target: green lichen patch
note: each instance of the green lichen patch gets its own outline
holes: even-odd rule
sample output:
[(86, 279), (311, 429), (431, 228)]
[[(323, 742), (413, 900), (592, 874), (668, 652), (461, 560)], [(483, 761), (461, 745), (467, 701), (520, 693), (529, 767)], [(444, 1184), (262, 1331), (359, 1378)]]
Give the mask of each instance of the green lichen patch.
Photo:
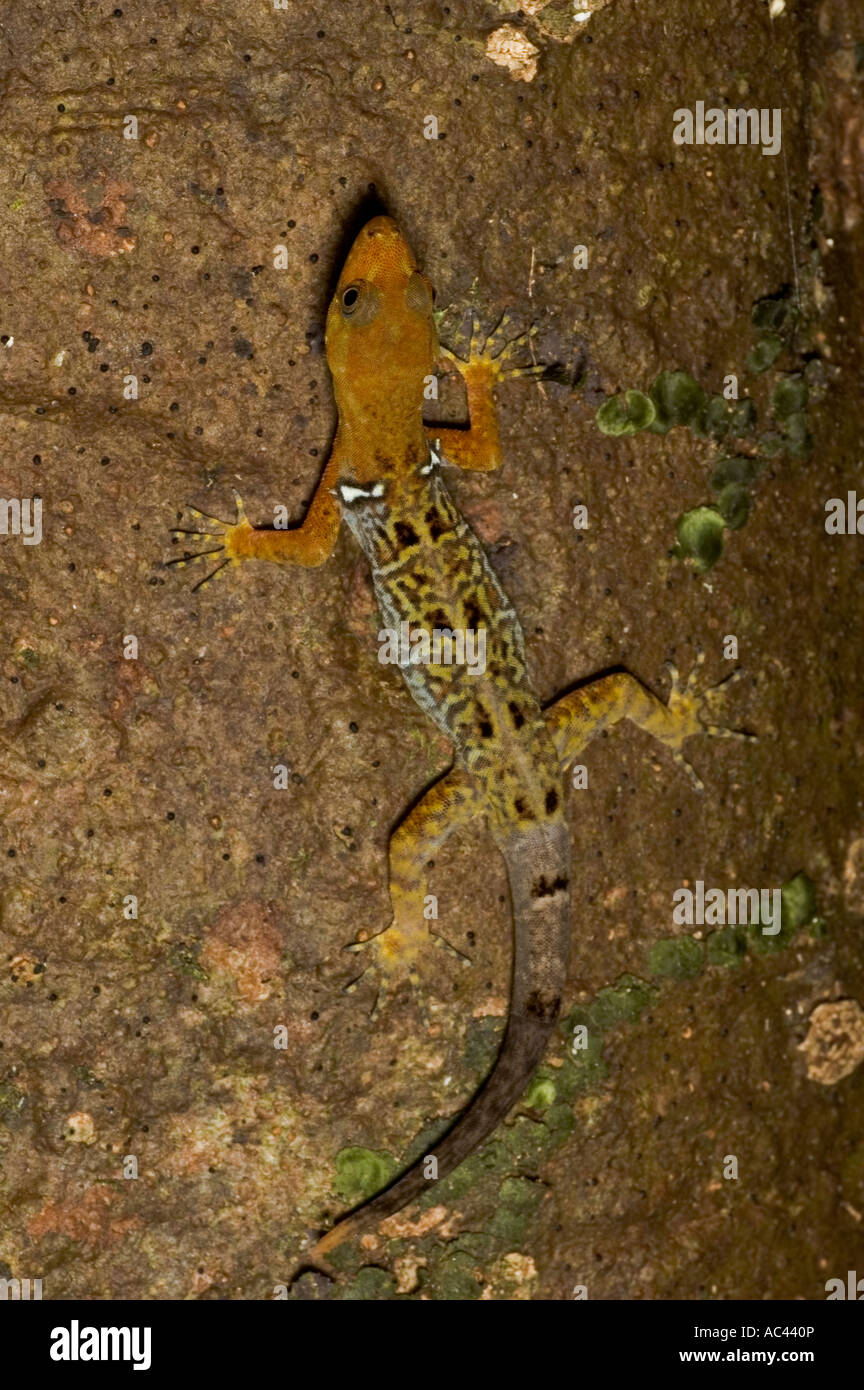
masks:
[(766, 458), (773, 458), (782, 455), (786, 450), (786, 439), (782, 434), (776, 431), (766, 431), (760, 435), (758, 440), (759, 448)]
[(706, 940), (706, 956), (708, 965), (728, 968), (741, 965), (746, 956), (747, 946), (746, 941), (736, 926), (727, 926), (710, 933)]
[(522, 1100), (523, 1105), (527, 1108), (538, 1110), (545, 1110), (553, 1104), (556, 1098), (556, 1085), (551, 1075), (538, 1072), (532, 1080)]
[(486, 1259), (495, 1255), (498, 1243), (490, 1233), (478, 1231), (466, 1231), (454, 1239), (447, 1249), (450, 1251), (463, 1253), (471, 1257), (475, 1263)]
[(600, 990), (596, 996), (590, 1010), (592, 1025), (598, 1032), (603, 1032), (620, 1024), (637, 1022), (654, 997), (656, 992), (644, 981), (635, 976), (624, 974), (613, 985)]
[(566, 1016), (560, 1019), (558, 1025), (559, 1030), (567, 1040), (571, 1045), (576, 1027), (584, 1027), (589, 1034), (593, 1031), (598, 1031), (594, 1022), (591, 1005), (575, 1005)]
[(730, 434), (742, 438), (748, 438), (754, 430), (758, 419), (758, 410), (755, 402), (749, 397), (743, 397), (733, 403), (731, 413)]
[(343, 1200), (352, 1205), (368, 1198), (385, 1186), (396, 1173), (397, 1167), (395, 1158), (388, 1152), (378, 1152), (358, 1147), (350, 1147), (340, 1151), (336, 1158), (336, 1176), (333, 1183), (333, 1189)]
[(751, 309), (751, 323), (758, 332), (779, 332), (790, 329), (794, 321), (795, 311), (794, 306), (788, 295), (788, 291), (784, 289), (773, 295), (763, 297), (755, 301)]
[(567, 1042), (567, 1051), (560, 1066), (554, 1070), (556, 1093), (560, 1101), (569, 1101), (585, 1090), (601, 1083), (605, 1077), (608, 1069), (603, 1058), (603, 1042), (600, 1030), (593, 1021), (590, 1008), (576, 1007), (560, 1025)]
[(655, 418), (655, 406), (651, 399), (639, 390), (630, 389), (607, 400), (598, 410), (596, 416), (597, 424), (602, 433), (611, 436), (622, 436), (631, 435), (650, 426)]
[(523, 1177), (510, 1177), (501, 1184), (498, 1194), (499, 1203), (490, 1229), (502, 1242), (505, 1247), (518, 1248), (526, 1236), (528, 1228), (542, 1200), (543, 1190), (539, 1184)]
[(484, 1074), (490, 1069), (499, 1050), (504, 1027), (504, 1020), (494, 1017), (487, 1017), (472, 1021), (471, 1026), (467, 1029), (463, 1051), (463, 1064), (472, 1072)]
[(794, 373), (783, 376), (777, 383), (774, 390), (773, 403), (774, 416), (778, 419), (785, 419), (794, 414), (804, 411), (808, 401), (808, 386), (802, 373)]
[(662, 371), (652, 385), (650, 395), (655, 407), (655, 418), (649, 427), (653, 432), (664, 433), (675, 426), (691, 426), (699, 421), (706, 406), (706, 396), (701, 386), (685, 371)]
[(763, 929), (770, 924), (757, 921), (744, 926), (739, 929), (749, 951), (756, 955), (769, 955), (781, 951), (788, 943), (788, 936), (784, 936), (782, 925), (779, 932), (773, 931), (767, 932)]
[(651, 948), (649, 954), (649, 970), (651, 974), (660, 977), (680, 980), (694, 978), (702, 972), (705, 961), (705, 948), (703, 943), (687, 936), (678, 936), (659, 940)]
[(728, 401), (724, 396), (715, 394), (707, 399), (700, 423), (702, 432), (718, 440), (723, 438), (729, 433), (733, 423), (733, 408), (737, 402)]
[(733, 530), (740, 529), (745, 523), (749, 514), (750, 504), (750, 496), (746, 487), (736, 483), (731, 483), (720, 490), (717, 499), (717, 507), (724, 521), (727, 528)]
[(586, 1047), (576, 1047), (565, 1061), (559, 1071), (559, 1094), (568, 1099), (601, 1083), (609, 1072), (602, 1054), (602, 1039), (596, 1034), (589, 1034)]
[(672, 552), (680, 558), (691, 559), (697, 572), (706, 572), (716, 563), (722, 552), (725, 521), (720, 512), (712, 506), (703, 505), (684, 513), (678, 520), (676, 528), (677, 545)]
[(768, 924), (760, 920), (744, 928), (748, 948), (758, 955), (776, 953), (789, 945), (802, 926), (811, 921), (815, 915), (815, 885), (802, 870), (781, 887), (781, 901), (780, 930), (767, 933), (762, 928)]
[[(612, 985), (601, 990), (589, 1004), (574, 1007), (558, 1027), (567, 1041), (567, 1051), (560, 1067), (550, 1071), (559, 1101), (570, 1101), (584, 1091), (600, 1085), (609, 1071), (603, 1056), (603, 1035), (619, 1025), (636, 1023), (655, 996), (655, 992), (649, 984), (635, 976), (624, 974)], [(550, 1125), (560, 1122), (550, 1113), (546, 1118)]]
[(543, 1124), (550, 1136), (550, 1142), (554, 1141), (556, 1145), (564, 1140), (571, 1132), (575, 1126), (575, 1118), (569, 1104), (563, 1103), (551, 1106), (546, 1112), (543, 1118)]
[(736, 531), (744, 525), (749, 515), (751, 500), (748, 489), (761, 471), (763, 460), (740, 455), (731, 455), (720, 459), (715, 466), (711, 479), (711, 487), (717, 493), (716, 508), (726, 528)]
[(774, 365), (783, 350), (784, 345), (781, 337), (776, 333), (765, 333), (757, 341), (748, 354), (746, 360), (747, 369), (753, 374), (762, 374)]
[[(491, 1174), (501, 1175), (512, 1171), (513, 1159), (512, 1146), (499, 1137), (488, 1141), (450, 1174), (443, 1178), (425, 1200), (431, 1204), (442, 1202), (453, 1204), (473, 1187)], [(507, 1130), (500, 1129), (497, 1133), (506, 1137)]]
[[(706, 941), (706, 961), (711, 966), (733, 967), (741, 964), (748, 951), (756, 955), (772, 954), (786, 948), (800, 929), (807, 923), (819, 925), (815, 917), (815, 886), (805, 873), (799, 872), (781, 887), (781, 915), (779, 932), (766, 933), (762, 928), (768, 924), (759, 917), (748, 924), (728, 925), (708, 934)], [(669, 938), (669, 942), (676, 942), (684, 938)]]
[(358, 1270), (356, 1275), (341, 1291), (339, 1297), (341, 1301), (382, 1301), (394, 1299), (396, 1290), (394, 1276), (386, 1270), (376, 1266), (365, 1266)]
[(813, 440), (809, 428), (808, 416), (803, 412), (798, 412), (790, 415), (786, 420), (786, 450), (792, 458), (805, 459), (809, 457), (812, 451)]
[(502, 1129), (501, 1133), (502, 1143), (511, 1156), (507, 1171), (512, 1172), (514, 1167), (529, 1171), (535, 1169), (543, 1160), (550, 1148), (554, 1146), (554, 1136), (544, 1125), (525, 1116), (518, 1116), (513, 1122)]
[(815, 916), (816, 900), (815, 884), (803, 871), (799, 871), (781, 887), (781, 907), (783, 928), (793, 932), (810, 921)]
[(436, 1301), (473, 1301), (478, 1299), (482, 1292), (482, 1287), (476, 1275), (477, 1261), (468, 1251), (456, 1250), (433, 1265), (429, 1270), (423, 1271), (421, 1281), (424, 1294)]
[(761, 471), (762, 463), (760, 459), (736, 455), (723, 457), (716, 463), (710, 485), (713, 490), (720, 492), (729, 485), (736, 484), (747, 486), (753, 483)]
[[(721, 394), (707, 395), (698, 382), (684, 370), (665, 370), (657, 376), (648, 395), (632, 389), (607, 400), (597, 413), (597, 425), (608, 435), (632, 435), (642, 428), (663, 435), (676, 426), (687, 427), (695, 438), (719, 441), (729, 438), (757, 445), (763, 458), (735, 455), (716, 461), (711, 486), (718, 495), (714, 504), (705, 503), (684, 513), (676, 522), (677, 540), (671, 555), (691, 561), (698, 573), (710, 570), (723, 554), (723, 531), (741, 529), (749, 517), (752, 499), (747, 490), (757, 479), (765, 458), (783, 455), (806, 459), (813, 447), (805, 410), (811, 393), (804, 370), (785, 374), (776, 385), (773, 396), (775, 427), (756, 437), (757, 407), (751, 398), (728, 400)], [(753, 321), (761, 335), (746, 360), (750, 372), (765, 373), (789, 344), (787, 336), (794, 324), (795, 311), (786, 289), (754, 306)]]

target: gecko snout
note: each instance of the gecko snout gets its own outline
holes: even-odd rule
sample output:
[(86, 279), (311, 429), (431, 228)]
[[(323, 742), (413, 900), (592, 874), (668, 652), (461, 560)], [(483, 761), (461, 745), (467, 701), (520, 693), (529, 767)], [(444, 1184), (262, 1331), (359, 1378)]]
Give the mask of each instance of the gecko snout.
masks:
[(363, 234), (369, 238), (388, 237), (402, 238), (396, 220), (386, 215), (380, 215), (370, 220), (363, 229)]

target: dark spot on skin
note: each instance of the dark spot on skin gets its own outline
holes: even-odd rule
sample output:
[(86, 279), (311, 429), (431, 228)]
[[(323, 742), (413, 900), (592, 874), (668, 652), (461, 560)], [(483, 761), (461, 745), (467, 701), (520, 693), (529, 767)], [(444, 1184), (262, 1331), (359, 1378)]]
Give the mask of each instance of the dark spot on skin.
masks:
[(464, 608), (466, 620), (466, 626), (473, 630), (477, 630), (481, 623), (482, 619), (482, 613), (475, 601), (469, 599), (465, 601)]
[(428, 614), (426, 620), (431, 630), (451, 631), (447, 616), (440, 608)]
[(553, 896), (567, 889), (569, 882), (568, 877), (559, 874), (551, 881), (542, 876), (532, 884), (531, 894), (534, 898), (539, 899)]
[(401, 593), (404, 599), (409, 600), (431, 586), (431, 582), (428, 576), (420, 572), (415, 572), (414, 574), (401, 576), (396, 580), (394, 585)]
[(514, 799), (514, 809), (519, 816), (531, 820), (535, 819), (534, 818), (522, 797)]
[(425, 520), (429, 528), (429, 534), (431, 539), (435, 541), (445, 534), (448, 528), (444, 520), (436, 508), (432, 507), (427, 512), (425, 516)]
[(559, 799), (558, 792), (553, 788), (547, 792), (545, 800), (545, 807), (548, 814), (553, 814), (557, 808), (559, 803)]
[(526, 1013), (533, 1017), (546, 1021), (554, 1020), (558, 1015), (560, 1007), (560, 996), (548, 996), (540, 991), (533, 991), (526, 1000), (525, 1007)]
[(489, 738), (493, 736), (494, 732), (494, 726), (487, 711), (482, 705), (478, 704), (477, 708), (477, 712), (479, 723), (479, 729), (480, 733), (483, 738)]
[(394, 530), (396, 539), (400, 545), (405, 547), (412, 546), (419, 544), (419, 537), (410, 522), (398, 521), (395, 525)]
[(525, 724), (525, 716), (515, 702), (511, 701), (508, 706), (513, 722), (514, 728), (518, 730)]

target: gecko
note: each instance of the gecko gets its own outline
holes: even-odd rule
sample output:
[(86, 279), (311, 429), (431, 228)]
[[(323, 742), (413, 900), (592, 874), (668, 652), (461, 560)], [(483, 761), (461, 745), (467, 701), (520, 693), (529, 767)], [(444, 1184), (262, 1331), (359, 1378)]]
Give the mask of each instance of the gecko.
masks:
[[(320, 1263), (337, 1244), (397, 1212), (449, 1173), (488, 1138), (517, 1102), (547, 1050), (567, 981), (574, 893), (565, 793), (566, 772), (591, 738), (625, 718), (655, 738), (702, 785), (681, 751), (684, 741), (697, 734), (747, 738), (711, 719), (714, 700), (733, 676), (700, 692), (697, 675), (704, 653), (685, 682), (671, 663), (671, 691), (665, 703), (624, 669), (603, 674), (542, 707), (529, 679), (525, 644), (518, 618), (477, 536), (456, 506), (443, 476), (447, 466), (482, 472), (500, 467), (502, 456), (495, 393), (500, 381), (543, 373), (542, 365), (521, 365), (527, 333), (508, 337), (508, 313), (487, 337), (474, 314), (467, 360), (439, 345), (432, 288), (395, 219), (379, 215), (364, 225), (351, 245), (327, 313), (325, 347), (338, 415), (332, 449), (302, 524), (288, 530), (255, 528), (235, 492), (236, 516), (230, 524), (191, 508), (195, 529), (175, 528), (175, 540), (213, 543), (168, 564), (216, 563), (202, 584), (228, 568), (252, 559), (309, 567), (322, 565), (332, 553), (344, 520), (369, 561), (379, 613), (386, 629), (485, 633), (485, 670), (453, 662), (404, 664), (400, 669), (413, 700), (453, 745), (453, 763), (398, 825), (389, 840), (390, 926), (350, 944), (348, 950), (370, 952), (384, 991), (390, 981), (416, 980), (417, 961), (431, 934), (424, 912), (427, 865), (451, 833), (483, 817), (504, 860), (510, 891), (513, 943), (509, 1008), (503, 1040), (489, 1076), (429, 1154), (333, 1225), (310, 1253)], [(427, 426), (423, 419), (424, 388), (443, 357), (458, 368), (466, 385), (468, 428)]]

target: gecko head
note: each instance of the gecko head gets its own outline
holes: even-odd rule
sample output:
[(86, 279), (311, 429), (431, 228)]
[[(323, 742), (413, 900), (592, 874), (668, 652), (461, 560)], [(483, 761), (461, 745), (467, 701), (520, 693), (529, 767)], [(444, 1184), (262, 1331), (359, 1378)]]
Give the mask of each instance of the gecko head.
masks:
[(432, 373), (438, 350), (431, 283), (419, 270), (410, 247), (393, 218), (379, 215), (367, 223), (353, 242), (343, 268), (326, 319), (326, 353), (340, 410), (355, 401), (367, 408), (375, 403), (397, 401), (421, 407), (423, 379)]

